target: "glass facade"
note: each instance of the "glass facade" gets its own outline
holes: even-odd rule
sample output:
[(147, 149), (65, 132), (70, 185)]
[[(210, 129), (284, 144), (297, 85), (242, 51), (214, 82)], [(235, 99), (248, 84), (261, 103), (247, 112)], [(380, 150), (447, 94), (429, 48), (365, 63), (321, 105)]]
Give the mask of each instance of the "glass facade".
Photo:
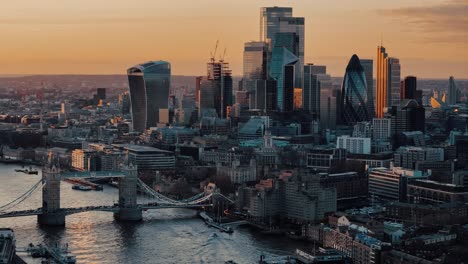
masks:
[(131, 105), (133, 126), (134, 130), (141, 132), (145, 131), (147, 128), (156, 126), (159, 121), (159, 109), (168, 109), (168, 103), (170, 83), (171, 73), (171, 67), (170, 63), (163, 61), (153, 61), (132, 67), (127, 70), (129, 85)]
[(376, 112), (376, 118), (384, 118), (384, 109), (388, 107), (388, 69), (387, 61), (388, 55), (384, 47), (379, 46), (377, 49), (377, 72), (376, 95), (376, 104), (375, 108)]
[(298, 38), (298, 46), (294, 54), (298, 57), (300, 65), (296, 66), (295, 71), (295, 82), (296, 88), (302, 88), (302, 74), (304, 62), (305, 40), (304, 36), (305, 22), (304, 17), (292, 17), (292, 8), (288, 7), (263, 7), (260, 11), (260, 40), (267, 43), (269, 47), (269, 52), (271, 53), (275, 45), (275, 37), (277, 33), (295, 33)]
[(272, 80), (257, 80), (256, 87), (255, 92), (256, 90), (255, 96), (256, 100), (253, 109), (257, 109), (262, 110), (265, 112), (272, 111), (276, 109), (276, 100), (277, 102), (276, 95), (276, 81)]
[(383, 118), (384, 110), (392, 106), (399, 106), (401, 99), (401, 79), (400, 72), (401, 72), (399, 59), (389, 57), (384, 47), (379, 46), (377, 50), (377, 80), (376, 91), (377, 95), (376, 100), (376, 117)]
[(330, 75), (326, 74), (318, 74), (314, 76), (316, 80), (319, 92), (320, 92), (319, 107), (320, 126), (322, 130), (329, 129), (335, 129), (337, 121), (337, 102), (338, 90), (334, 89)]
[(304, 110), (306, 110), (312, 113), (316, 113), (318, 115), (320, 111), (320, 91), (319, 86), (317, 80), (317, 74), (326, 74), (326, 66), (322, 66), (309, 64), (304, 66), (304, 77), (303, 82), (304, 80), (303, 86), (302, 93), (303, 91), (302, 97), (303, 101), (302, 105)]
[(367, 95), (368, 103), (367, 101), (368, 109), (368, 113), (372, 119), (375, 115), (374, 94), (374, 90), (373, 69), (373, 60), (371, 59), (361, 59), (360, 61), (365, 73), (366, 78), (367, 90)]
[(371, 120), (368, 110), (367, 85), (365, 73), (363, 68), (357, 55), (353, 55), (347, 67), (343, 82), (341, 95), (342, 94), (341, 102), (342, 108), (342, 121), (348, 125), (353, 125), (359, 122)]
[[(273, 49), (270, 70), (270, 77), (277, 82), (277, 110), (282, 112), (292, 110), (294, 103), (294, 98), (295, 66), (298, 61), (298, 58), (294, 52), (297, 48), (296, 42), (297, 38), (295, 33), (277, 33), (275, 39), (275, 46)], [(290, 70), (292, 66), (293, 71)]]
[(243, 65), (243, 87), (249, 94), (252, 99), (250, 102), (250, 108), (255, 108), (255, 87), (258, 80), (267, 80), (267, 71), (266, 73), (268, 48), (266, 42), (248, 42), (244, 44)]
[(274, 35), (278, 32), (279, 24), (279, 17), (292, 17), (292, 8), (288, 7), (263, 7), (260, 11), (260, 41), (270, 43)]
[(400, 75), (401, 71), (401, 67), (399, 61), (399, 59), (395, 58), (388, 58), (388, 88), (389, 86), (388, 93), (389, 93), (388, 97), (390, 100), (388, 101), (388, 105), (391, 106), (399, 106), (401, 101), (401, 77)]

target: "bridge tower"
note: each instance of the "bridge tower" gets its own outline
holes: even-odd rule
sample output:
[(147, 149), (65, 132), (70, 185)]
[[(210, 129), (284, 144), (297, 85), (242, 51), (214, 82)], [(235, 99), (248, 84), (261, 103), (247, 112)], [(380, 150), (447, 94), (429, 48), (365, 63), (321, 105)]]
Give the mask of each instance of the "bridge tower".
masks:
[(137, 168), (131, 162), (129, 165), (125, 165), (123, 169), (125, 177), (120, 178), (119, 187), (119, 212), (114, 214), (115, 218), (119, 220), (126, 221), (138, 221), (142, 220), (142, 208), (138, 207), (137, 200), (137, 183), (138, 179)]
[(42, 214), (38, 216), (38, 223), (42, 225), (55, 226), (65, 226), (65, 214), (61, 211), (60, 204), (60, 186), (61, 180), (60, 169), (53, 165), (49, 157), (49, 164), (44, 167), (42, 171), (42, 182), (46, 184), (43, 186), (42, 195), (43, 204), (42, 205)]

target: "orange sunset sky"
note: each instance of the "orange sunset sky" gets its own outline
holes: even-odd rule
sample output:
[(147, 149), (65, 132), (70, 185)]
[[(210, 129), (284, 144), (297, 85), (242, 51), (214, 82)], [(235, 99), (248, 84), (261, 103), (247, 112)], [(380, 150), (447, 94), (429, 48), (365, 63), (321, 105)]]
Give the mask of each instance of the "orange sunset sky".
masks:
[(402, 75), (415, 75), (421, 78), (447, 78), (452, 75), (459, 79), (468, 78), (468, 0), (306, 0), (286, 1), (244, 0), (81, 0), (20, 0), (10, 1), (2, 0), (0, 6), (0, 75), (7, 74), (124, 74), (128, 67), (141, 62), (163, 59), (171, 62), (173, 75), (197, 75), (205, 73), (207, 62), (217, 40), (221, 41), (219, 50), (227, 49), (226, 60), (230, 63), (235, 75), (242, 74), (242, 58), (243, 42), (259, 40), (259, 8), (263, 6), (293, 6), (295, 16), (304, 16), (306, 20), (305, 33), (305, 52), (306, 62), (327, 65), (332, 76), (342, 76), (351, 54), (356, 53), (362, 58), (375, 58), (377, 48), (383, 35), (383, 43), (390, 55), (401, 59)]

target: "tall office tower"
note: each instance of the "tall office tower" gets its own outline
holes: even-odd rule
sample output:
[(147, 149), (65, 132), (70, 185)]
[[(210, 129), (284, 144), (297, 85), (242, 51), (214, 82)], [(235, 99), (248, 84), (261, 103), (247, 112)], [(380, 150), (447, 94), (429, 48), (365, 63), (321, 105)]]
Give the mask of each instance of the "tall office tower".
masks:
[(288, 7), (263, 7), (260, 11), (260, 41), (268, 43), (270, 53), (274, 46), (275, 35), (278, 33), (296, 33), (299, 39), (299, 44), (297, 52), (294, 53), (299, 59), (299, 67), (296, 67), (296, 79), (295, 77), (296, 88), (302, 88), (302, 73), (304, 62), (305, 39), (304, 36), (304, 17), (292, 17), (292, 8)]
[(326, 74), (316, 74), (318, 88), (320, 92), (320, 102), (319, 100), (320, 108), (319, 114), (320, 118), (320, 127), (322, 130), (329, 129), (335, 129), (337, 121), (337, 106), (340, 90), (334, 89), (330, 75)]
[[(197, 78), (196, 76), (195, 83), (195, 94), (197, 104), (199, 101), (200, 103), (200, 91), (201, 83), (203, 79), (203, 77), (202, 76), (198, 76)], [(198, 107), (200, 107), (199, 104)]]
[(295, 75), (295, 68), (299, 59), (296, 55), (298, 39), (295, 33), (277, 33), (275, 36), (274, 46), (272, 52), (270, 71), (270, 77), (277, 82), (277, 91), (276, 95), (277, 99), (277, 110), (281, 112), (293, 111), (294, 101)]
[(316, 113), (318, 117), (320, 110), (320, 93), (319, 86), (317, 80), (317, 74), (326, 74), (326, 66), (322, 66), (318, 65), (309, 64), (304, 66), (304, 79), (302, 91), (303, 95), (302, 94), (303, 103), (302, 105), (304, 110), (308, 111), (312, 113)]
[(412, 76), (407, 76), (401, 83), (401, 99), (416, 99), (417, 79), (416, 77)]
[(364, 69), (360, 63), (359, 57), (355, 54), (354, 54), (349, 61), (344, 78), (342, 87), (341, 98), (342, 120), (345, 125), (354, 125), (358, 122), (366, 121), (370, 121), (371, 118), (368, 112), (367, 84)]
[(388, 66), (387, 61), (388, 55), (385, 48), (380, 45), (377, 49), (377, 71), (376, 94), (376, 105), (375, 103), (376, 111), (376, 118), (384, 118), (384, 108), (388, 107)]
[(133, 127), (135, 131), (144, 132), (147, 128), (156, 126), (159, 121), (159, 109), (168, 109), (168, 103), (170, 83), (171, 73), (171, 67), (170, 63), (163, 61), (153, 61), (131, 67), (127, 70), (129, 85), (131, 103)]
[(388, 108), (392, 106), (398, 106), (400, 103), (401, 93), (400, 88), (401, 90), (400, 75), (401, 67), (398, 59), (389, 57), (384, 47), (379, 46), (377, 50), (377, 80), (376, 91), (377, 95), (376, 102), (376, 117), (381, 118), (384, 116), (384, 109)]
[(226, 118), (227, 115), (226, 108), (232, 105), (232, 74), (228, 63), (221, 60), (217, 62), (212, 59), (211, 62), (207, 63), (207, 78), (201, 81), (200, 87), (199, 108), (200, 116), (202, 116), (205, 111), (209, 109), (214, 109), (219, 118)]
[(373, 60), (371, 59), (360, 59), (361, 66), (363, 67), (365, 74), (367, 86), (368, 112), (372, 119), (375, 115), (374, 93), (374, 89), (373, 70)]
[(295, 54), (299, 59), (298, 64), (295, 68), (295, 88), (302, 88), (302, 82), (304, 59), (305, 50), (304, 43), (304, 17), (279, 17), (280, 25), (280, 31), (278, 32), (285, 33), (295, 33), (298, 38), (298, 48)]
[(271, 43), (272, 38), (279, 30), (279, 17), (292, 17), (292, 7), (280, 7), (274, 6), (276, 7), (262, 7), (260, 10), (260, 41)]
[(446, 102), (450, 105), (456, 104), (461, 98), (461, 92), (456, 86), (455, 80), (453, 76), (452, 75), (449, 79), (449, 85), (448, 98), (448, 102)]
[(276, 96), (277, 88), (275, 80), (257, 80), (255, 91), (255, 103), (252, 109), (258, 109), (264, 112), (274, 111), (276, 108), (276, 103), (277, 101)]
[(248, 42), (244, 44), (243, 69), (243, 81), (242, 85), (244, 90), (246, 90), (251, 98), (250, 108), (254, 108), (255, 100), (255, 87), (258, 80), (267, 80), (267, 62), (268, 48), (267, 43), (263, 42)]
[(399, 106), (401, 101), (401, 78), (400, 76), (401, 72), (401, 68), (400, 64), (399, 59), (395, 58), (388, 58), (388, 82), (389, 96), (390, 100), (388, 102), (388, 106)]

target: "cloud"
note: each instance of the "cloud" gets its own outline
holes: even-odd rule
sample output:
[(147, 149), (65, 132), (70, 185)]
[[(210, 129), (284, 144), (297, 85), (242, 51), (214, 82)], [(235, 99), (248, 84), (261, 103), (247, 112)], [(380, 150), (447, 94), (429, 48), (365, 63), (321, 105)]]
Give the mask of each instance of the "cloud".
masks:
[(379, 10), (380, 14), (400, 20), (408, 24), (410, 31), (420, 33), (424, 42), (441, 43), (457, 43), (468, 44), (468, 0), (449, 0), (441, 4), (429, 6), (409, 7), (383, 10)]

